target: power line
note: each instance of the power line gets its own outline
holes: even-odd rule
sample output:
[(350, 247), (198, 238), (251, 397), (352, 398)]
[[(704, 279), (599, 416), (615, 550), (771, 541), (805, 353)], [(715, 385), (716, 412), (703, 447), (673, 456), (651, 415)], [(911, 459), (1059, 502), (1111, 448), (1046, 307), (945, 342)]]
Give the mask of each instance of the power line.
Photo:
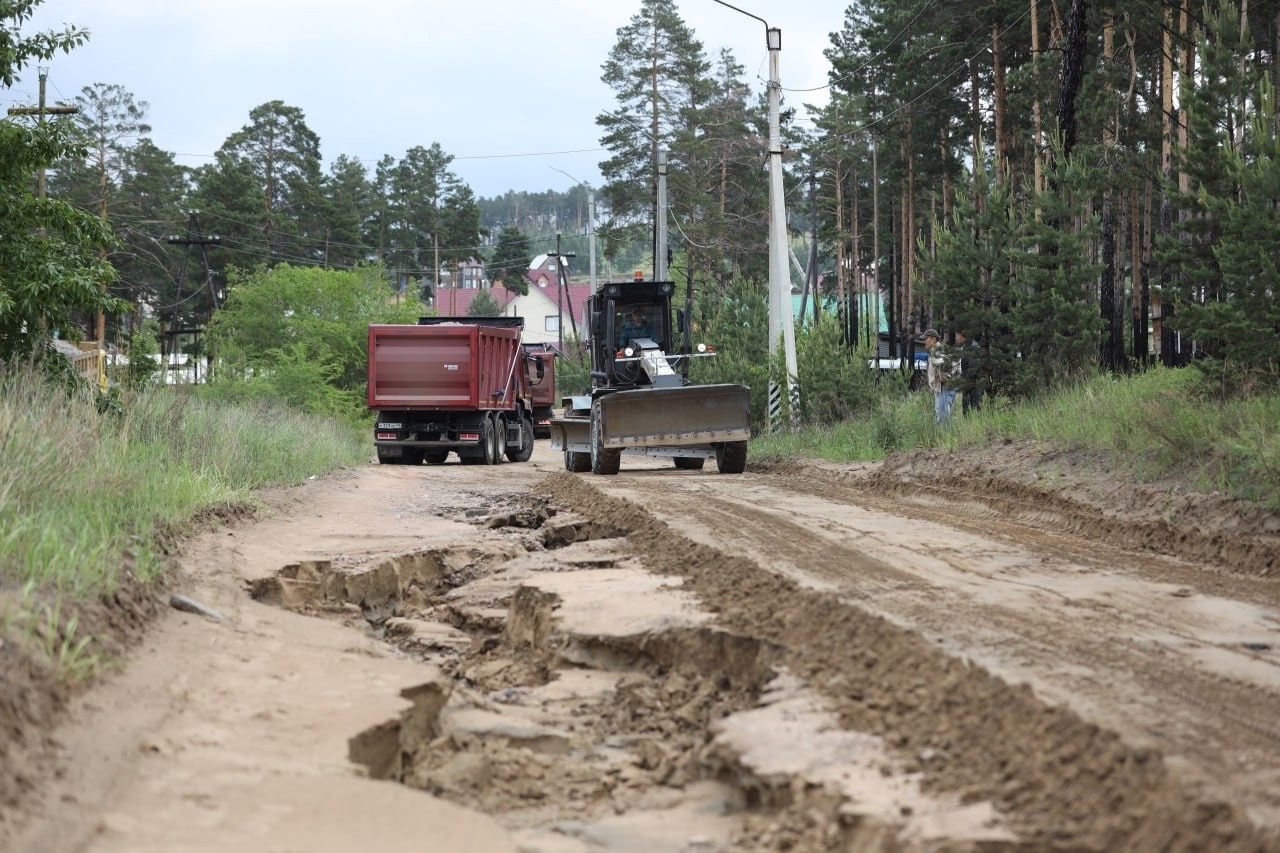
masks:
[[(552, 151), (522, 152), (492, 154), (458, 155), (452, 156), (451, 160), (478, 160), (552, 156), (569, 154), (601, 152), (608, 149), (598, 147), (594, 148), (571, 149)], [(216, 158), (220, 152), (210, 153), (180, 152), (171, 152), (176, 157), (194, 157), (210, 159)], [(378, 160), (347, 156), (348, 158), (364, 165), (376, 165)]]
[(971, 56), (962, 61), (955, 69), (939, 78), (934, 84), (911, 100), (901, 105), (896, 109), (855, 129), (846, 132), (823, 142), (823, 146), (837, 140), (844, 140), (855, 134), (865, 131), (891, 118), (912, 106), (952, 78), (960, 71), (969, 67), (974, 60), (993, 46), (997, 38), (1006, 34), (1024, 18), (1029, 14), (1029, 6), (1018, 17)]
[(838, 78), (829, 81), (825, 84), (818, 86), (806, 88), (794, 88), (780, 87), (784, 92), (803, 93), (820, 91), (859, 74), (868, 67), (891, 46), (897, 43), (898, 39), (927, 11), (936, 5), (939, 0), (926, 0), (909, 21), (891, 37), (885, 43), (878, 51), (853, 70)]

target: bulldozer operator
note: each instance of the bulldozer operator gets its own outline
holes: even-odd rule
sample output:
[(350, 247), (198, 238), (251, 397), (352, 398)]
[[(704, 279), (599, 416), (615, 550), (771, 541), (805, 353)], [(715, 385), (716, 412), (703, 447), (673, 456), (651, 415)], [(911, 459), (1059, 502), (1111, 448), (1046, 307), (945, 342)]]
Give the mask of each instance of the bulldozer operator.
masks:
[(619, 343), (621, 347), (638, 338), (653, 338), (653, 328), (643, 306), (636, 305), (631, 307), (622, 325)]

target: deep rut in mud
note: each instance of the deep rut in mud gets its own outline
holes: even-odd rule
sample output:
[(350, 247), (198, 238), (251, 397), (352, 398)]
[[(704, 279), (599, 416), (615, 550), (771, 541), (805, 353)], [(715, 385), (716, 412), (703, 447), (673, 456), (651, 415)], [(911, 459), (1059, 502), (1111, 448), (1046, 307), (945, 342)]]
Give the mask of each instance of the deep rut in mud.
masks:
[(475, 539), (350, 569), (321, 562), (293, 564), (253, 586), (254, 597), (293, 609), (346, 619), (436, 668), (435, 675), (402, 694), (411, 705), (399, 717), (351, 737), (350, 757), (372, 777), (397, 781), (491, 814), (508, 827), (526, 850), (653, 849), (788, 849), (1205, 848), (1252, 850), (1272, 846), (1229, 804), (1201, 802), (1179, 784), (1156, 751), (1129, 747), (1120, 738), (938, 649), (922, 637), (845, 602), (678, 535), (635, 504), (606, 496), (575, 477), (554, 474), (534, 490), (470, 520), (489, 528)]

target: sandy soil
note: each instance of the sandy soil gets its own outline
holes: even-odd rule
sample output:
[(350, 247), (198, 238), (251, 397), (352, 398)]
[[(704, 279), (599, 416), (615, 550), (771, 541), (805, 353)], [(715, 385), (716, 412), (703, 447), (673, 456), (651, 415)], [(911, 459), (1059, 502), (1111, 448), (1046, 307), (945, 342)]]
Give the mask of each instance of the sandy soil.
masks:
[(987, 467), (979, 482), (974, 462), (896, 460), (886, 467), (792, 466), (728, 477), (626, 460), (618, 478), (563, 475), (557, 455), (539, 449), (530, 465), (364, 468), (281, 495), (269, 516), (207, 533), (184, 546), (179, 590), (224, 613), (222, 622), (164, 609), (140, 645), (78, 699), (54, 734), (55, 756), (26, 775), (31, 789), (0, 823), (0, 848), (16, 850), (422, 850), (594, 850), (1136, 848), (1280, 850), (1280, 579), (1232, 562), (1233, 555), (1270, 553), (1273, 518), (1217, 508), (1216, 524), (1233, 524), (1234, 550), (1155, 536), (1117, 537), (1115, 525), (1167, 523), (1172, 513), (1135, 497), (1090, 528), (1090, 505)]

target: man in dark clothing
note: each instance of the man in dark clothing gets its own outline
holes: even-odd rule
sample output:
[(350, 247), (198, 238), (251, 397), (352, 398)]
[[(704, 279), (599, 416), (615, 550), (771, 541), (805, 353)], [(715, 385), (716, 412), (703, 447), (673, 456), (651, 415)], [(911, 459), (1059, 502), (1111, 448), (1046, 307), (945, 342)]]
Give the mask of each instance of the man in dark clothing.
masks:
[(623, 324), (619, 345), (626, 345), (638, 338), (652, 338), (653, 333), (647, 317), (642, 307), (637, 306), (632, 308)]

